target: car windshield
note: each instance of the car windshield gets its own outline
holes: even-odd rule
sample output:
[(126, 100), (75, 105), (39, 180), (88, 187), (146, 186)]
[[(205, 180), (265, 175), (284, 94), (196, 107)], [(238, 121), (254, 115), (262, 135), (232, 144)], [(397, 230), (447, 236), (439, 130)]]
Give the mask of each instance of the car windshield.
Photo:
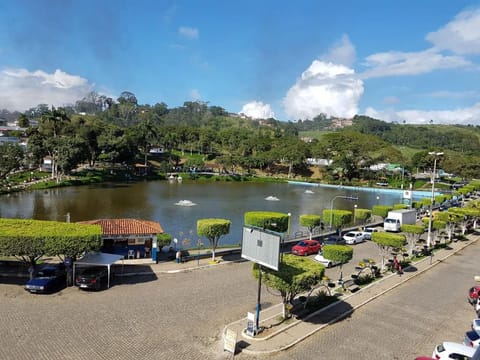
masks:
[(352, 237), (356, 236), (356, 233), (350, 232), (345, 235), (345, 236), (349, 236)]
[(305, 242), (302, 241), (300, 242), (296, 245), (303, 247), (305, 247), (309, 245)]
[(55, 271), (51, 269), (46, 269), (39, 271), (36, 276), (37, 277), (50, 277), (55, 276)]

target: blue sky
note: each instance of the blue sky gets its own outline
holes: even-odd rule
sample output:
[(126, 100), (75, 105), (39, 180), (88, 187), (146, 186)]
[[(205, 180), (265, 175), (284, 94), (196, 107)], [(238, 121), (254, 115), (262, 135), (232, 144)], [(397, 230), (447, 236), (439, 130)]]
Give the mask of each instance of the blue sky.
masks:
[(384, 120), (411, 123), (441, 123), (480, 124), (480, 1), (444, 0), (396, 1), (378, 0), (298, 1), (266, 0), (219, 1), (101, 0), (0, 0), (0, 109), (24, 111), (41, 103), (57, 106), (71, 104), (93, 91), (116, 98), (124, 91), (134, 92), (140, 104), (166, 103), (170, 108), (181, 106), (185, 101), (200, 100), (235, 113), (243, 112), (255, 118), (268, 117), (292, 121), (314, 117), (320, 113), (347, 118), (359, 114)]

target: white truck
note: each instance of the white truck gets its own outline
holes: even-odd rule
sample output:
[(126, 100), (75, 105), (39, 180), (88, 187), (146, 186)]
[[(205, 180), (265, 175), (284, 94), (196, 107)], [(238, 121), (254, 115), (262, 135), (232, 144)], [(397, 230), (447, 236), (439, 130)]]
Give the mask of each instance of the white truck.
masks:
[(401, 209), (389, 211), (387, 216), (384, 221), (384, 231), (399, 232), (403, 224), (415, 224), (417, 219), (417, 213), (416, 209)]

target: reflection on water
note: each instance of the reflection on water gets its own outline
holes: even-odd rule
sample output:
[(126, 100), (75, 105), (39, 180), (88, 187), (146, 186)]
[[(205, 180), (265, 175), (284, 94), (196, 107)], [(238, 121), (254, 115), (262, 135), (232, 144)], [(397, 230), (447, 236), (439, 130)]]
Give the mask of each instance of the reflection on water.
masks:
[(334, 202), (334, 208), (354, 211), (354, 207), (371, 209), (374, 204), (392, 205), (401, 202), (401, 193), (359, 188), (317, 187), (312, 191), (310, 185), (278, 183), (240, 183), (230, 182), (196, 183), (184, 180), (183, 182), (156, 181), (121, 184), (106, 184), (33, 191), (0, 196), (0, 217), (13, 218), (26, 218), (65, 221), (68, 213), (72, 222), (106, 218), (135, 218), (158, 221), (166, 232), (182, 241), (188, 239), (193, 246), (200, 237), (196, 235), (196, 223), (198, 219), (209, 218), (223, 218), (231, 220), (232, 224), (229, 234), (221, 238), (220, 244), (236, 244), (241, 241), (244, 213), (250, 211), (275, 211), (292, 214), (291, 221), (291, 233), (304, 229), (299, 226), (299, 214), (321, 214), (324, 209), (330, 209), (333, 197), (340, 195), (358, 197), (358, 201), (349, 201), (338, 197)]

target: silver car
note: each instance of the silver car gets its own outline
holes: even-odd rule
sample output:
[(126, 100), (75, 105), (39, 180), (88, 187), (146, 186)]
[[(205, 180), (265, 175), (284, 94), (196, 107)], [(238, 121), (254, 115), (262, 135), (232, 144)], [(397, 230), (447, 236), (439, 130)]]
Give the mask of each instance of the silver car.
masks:
[(365, 237), (363, 232), (361, 231), (348, 231), (343, 237), (347, 244), (355, 244), (360, 243), (365, 241)]

